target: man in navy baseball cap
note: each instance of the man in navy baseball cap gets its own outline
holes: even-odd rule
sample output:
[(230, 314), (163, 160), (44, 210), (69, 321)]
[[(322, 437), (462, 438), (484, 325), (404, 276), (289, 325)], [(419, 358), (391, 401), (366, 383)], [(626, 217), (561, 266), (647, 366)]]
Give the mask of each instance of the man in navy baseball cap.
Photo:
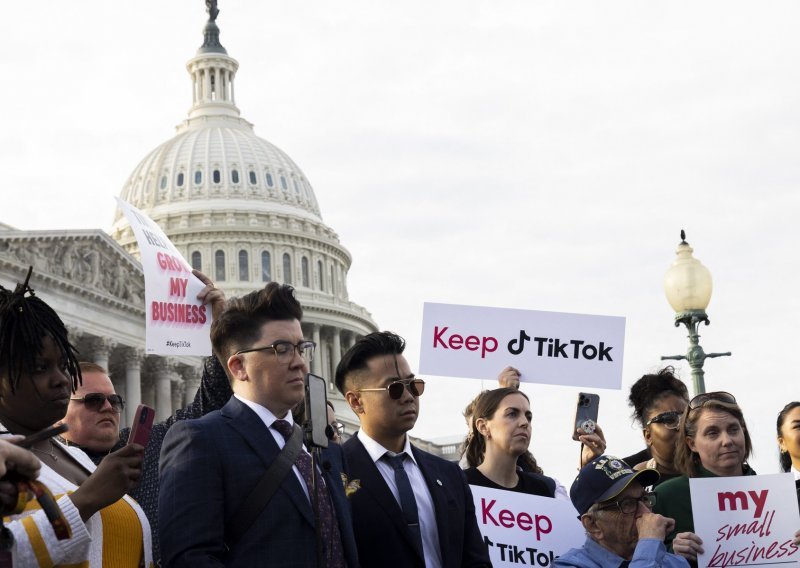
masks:
[(557, 559), (554, 566), (582, 568), (595, 568), (652, 567), (677, 568), (690, 566), (684, 558), (668, 553), (663, 543), (665, 537), (674, 528), (674, 520), (653, 513), (654, 495), (645, 490), (659, 479), (659, 473), (653, 469), (633, 470), (626, 462), (613, 456), (601, 455), (587, 464), (581, 469), (570, 490), (570, 496), (588, 536), (583, 547), (571, 550)]

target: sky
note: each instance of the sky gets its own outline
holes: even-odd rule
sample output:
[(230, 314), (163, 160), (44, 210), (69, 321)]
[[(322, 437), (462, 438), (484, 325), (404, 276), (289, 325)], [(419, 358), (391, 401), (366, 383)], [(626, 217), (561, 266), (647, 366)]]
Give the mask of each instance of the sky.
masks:
[[(686, 330), (676, 327), (661, 285), (683, 228), (697, 256), (713, 273), (714, 291), (700, 342), (708, 352), (731, 351), (734, 356), (706, 361), (706, 389), (734, 392), (744, 409), (757, 453), (751, 462), (759, 473), (776, 473), (775, 417), (785, 403), (800, 397), (792, 355), (798, 343), (800, 208), (800, 66), (799, 5), (795, 2), (599, 2), (454, 0), (390, 2), (382, 0), (279, 2), (260, 0), (220, 1), (221, 43), (241, 65), (236, 78), (236, 103), (258, 134), (290, 154), (312, 184), (325, 220), (354, 258), (348, 278), (350, 299), (369, 309), (380, 327), (405, 336), (412, 368), (418, 365), (423, 305), (425, 301), (626, 317), (622, 390), (596, 389), (610, 453), (625, 456), (644, 446), (625, 401), (630, 385), (643, 374), (661, 368), (660, 356), (686, 353)], [(204, 2), (183, 0), (156, 3), (46, 0), (3, 4), (0, 106), (7, 113), (0, 134), (0, 222), (22, 229), (111, 228), (115, 197), (140, 159), (172, 135), (191, 105), (190, 82), (184, 65), (202, 42)], [(569, 434), (578, 388), (525, 384), (534, 409), (532, 450), (546, 472), (568, 485), (577, 467), (578, 447)], [(480, 389), (494, 387), (492, 377), (480, 380), (429, 377), (415, 434), (435, 439), (464, 433), (460, 411)], [(678, 374), (689, 383), (688, 365), (676, 363)]]

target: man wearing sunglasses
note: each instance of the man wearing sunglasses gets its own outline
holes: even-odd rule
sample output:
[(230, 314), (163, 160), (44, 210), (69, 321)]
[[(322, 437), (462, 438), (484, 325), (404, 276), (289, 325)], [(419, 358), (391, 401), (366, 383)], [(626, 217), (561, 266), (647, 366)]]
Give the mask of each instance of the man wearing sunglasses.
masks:
[(623, 461), (613, 456), (601, 455), (590, 462), (581, 469), (570, 490), (570, 497), (580, 516), (580, 520), (588, 537), (583, 547), (571, 550), (554, 561), (556, 567), (585, 568), (647, 568), (658, 567), (670, 568), (689, 567), (686, 559), (667, 552), (663, 542), (665, 537), (675, 526), (674, 520), (651, 512), (655, 496), (645, 489), (657, 482), (659, 475), (655, 469), (645, 469), (635, 472)]
[(375, 332), (360, 339), (343, 356), (336, 369), (335, 383), (359, 419), (361, 428), (343, 447), (348, 463), (348, 475), (351, 481), (359, 480), (360, 488), (350, 496), (358, 552), (362, 568), (450, 568), (491, 566), (486, 546), (478, 530), (472, 495), (463, 473), (457, 465), (423, 451), (412, 445), (407, 434), (414, 427), (419, 411), (419, 397), (424, 393), (425, 382), (413, 374), (403, 354), (405, 341), (391, 332)]

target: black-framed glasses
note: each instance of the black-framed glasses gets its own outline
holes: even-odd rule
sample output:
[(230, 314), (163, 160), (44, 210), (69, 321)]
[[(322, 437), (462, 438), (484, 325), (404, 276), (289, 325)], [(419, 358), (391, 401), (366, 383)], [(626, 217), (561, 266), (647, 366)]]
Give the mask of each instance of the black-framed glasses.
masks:
[(723, 391), (714, 391), (716, 392), (703, 393), (696, 396), (689, 401), (688, 409), (692, 410), (703, 407), (706, 404), (711, 401), (721, 402), (727, 404), (737, 404), (735, 397), (731, 393)]
[(652, 509), (656, 501), (656, 494), (648, 492), (639, 497), (626, 497), (597, 507), (597, 510), (603, 510), (616, 509), (621, 513), (625, 515), (634, 514), (638, 509), (639, 503), (644, 504), (648, 509)]
[(345, 431), (345, 427), (344, 424), (338, 421), (334, 421), (329, 424), (330, 426), (339, 437), (343, 436)]
[(415, 379), (408, 381), (394, 381), (385, 387), (360, 389), (356, 392), (369, 392), (388, 391), (390, 398), (396, 400), (401, 398), (405, 389), (407, 389), (414, 397), (418, 397), (423, 394), (425, 386), (425, 381), (421, 379)]
[(289, 341), (277, 341), (270, 345), (262, 347), (258, 347), (237, 351), (235, 355), (272, 349), (274, 352), (278, 361), (282, 363), (289, 363), (293, 359), (295, 352), (308, 363), (312, 360), (316, 344), (312, 341), (304, 340), (296, 344), (294, 344)]
[(668, 411), (657, 415), (650, 419), (644, 426), (650, 426), (651, 424), (658, 423), (669, 429), (674, 430), (678, 430), (682, 412), (678, 411)]
[(124, 400), (122, 396), (118, 394), (111, 394), (107, 395), (103, 393), (89, 393), (81, 397), (74, 397), (69, 400), (81, 402), (90, 410), (95, 411), (101, 411), (107, 399), (114, 412), (120, 413), (124, 408)]

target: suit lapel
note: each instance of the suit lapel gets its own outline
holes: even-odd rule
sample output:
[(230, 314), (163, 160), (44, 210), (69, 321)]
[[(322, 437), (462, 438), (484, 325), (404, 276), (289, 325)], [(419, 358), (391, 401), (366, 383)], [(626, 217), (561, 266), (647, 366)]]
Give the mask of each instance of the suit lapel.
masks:
[[(392, 522), (411, 548), (416, 551), (417, 546), (409, 528), (405, 523), (402, 510), (376, 465), (358, 438), (354, 436), (346, 443), (351, 451), (347, 453), (348, 465), (352, 471), (351, 479), (361, 479), (361, 491), (367, 491), (383, 510), (385, 514)], [(423, 562), (425, 558), (419, 557)]]
[[(228, 423), (246, 442), (264, 463), (265, 469), (270, 467), (278, 455), (280, 450), (269, 429), (255, 412), (235, 397), (231, 398), (221, 410), (221, 414), (228, 419)], [(292, 469), (281, 483), (280, 487), (288, 496), (310, 525), (314, 526), (313, 512), (308, 498), (295, 474)]]

